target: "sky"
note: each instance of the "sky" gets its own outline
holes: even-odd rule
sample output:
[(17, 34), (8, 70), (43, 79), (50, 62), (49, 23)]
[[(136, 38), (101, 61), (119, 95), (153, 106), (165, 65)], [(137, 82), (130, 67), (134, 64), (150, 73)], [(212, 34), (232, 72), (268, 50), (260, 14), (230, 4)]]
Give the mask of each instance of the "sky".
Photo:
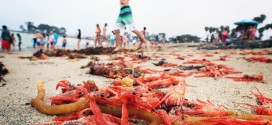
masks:
[[(151, 33), (159, 33), (163, 32), (167, 34), (168, 37), (185, 34), (190, 34), (205, 37), (205, 32), (204, 27), (207, 26), (218, 27), (222, 25), (225, 26), (230, 26), (230, 28), (235, 28), (234, 22), (244, 19), (251, 19), (264, 13), (267, 17), (263, 25), (268, 23), (272, 23), (272, 8), (271, 10), (272, 0), (130, 0), (130, 5), (132, 9), (134, 21), (137, 29), (142, 31), (143, 27), (147, 27), (147, 31)], [(102, 28), (105, 22), (109, 24), (109, 30), (114, 30), (115, 26), (115, 22), (119, 14), (120, 7), (119, 0), (0, 0), (1, 5), (0, 10), (0, 25), (7, 25), (10, 29), (19, 30), (19, 26), (28, 21), (32, 21), (36, 26), (43, 23), (60, 27), (64, 27), (67, 29), (67, 33), (74, 36), (80, 27), (83, 36), (93, 36), (95, 33), (95, 25), (99, 23)]]

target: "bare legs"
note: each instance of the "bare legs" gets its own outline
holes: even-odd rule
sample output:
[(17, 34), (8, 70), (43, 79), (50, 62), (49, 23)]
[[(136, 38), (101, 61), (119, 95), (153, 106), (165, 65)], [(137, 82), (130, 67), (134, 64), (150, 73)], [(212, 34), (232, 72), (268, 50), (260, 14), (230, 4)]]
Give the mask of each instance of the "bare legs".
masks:
[(109, 39), (105, 34), (103, 37), (102, 44), (106, 39), (106, 47), (109, 47)]
[(116, 50), (122, 49), (122, 41), (120, 35), (120, 30), (115, 30), (116, 40)]
[[(123, 49), (122, 45), (122, 41), (120, 35), (120, 31), (119, 30), (115, 30), (116, 40), (116, 49), (115, 50)], [(132, 32), (134, 33), (139, 37), (140, 41), (139, 47), (136, 49), (141, 49), (142, 44), (145, 44), (145, 47), (147, 47), (147, 41), (138, 30), (133, 30)]]
[(144, 44), (145, 44), (146, 49), (148, 46), (147, 45), (147, 41), (143, 36), (140, 31), (136, 30), (135, 30), (131, 32), (135, 33), (139, 38), (140, 39), (140, 43), (138, 49), (139, 49), (143, 48), (141, 47), (143, 43)]
[(77, 46), (78, 50), (80, 50), (80, 41), (82, 40), (78, 39)]
[(97, 43), (100, 45), (98, 46), (102, 46), (102, 44), (100, 42), (100, 36), (96, 36), (95, 40), (94, 43), (95, 41), (94, 47), (96, 48), (97, 47)]

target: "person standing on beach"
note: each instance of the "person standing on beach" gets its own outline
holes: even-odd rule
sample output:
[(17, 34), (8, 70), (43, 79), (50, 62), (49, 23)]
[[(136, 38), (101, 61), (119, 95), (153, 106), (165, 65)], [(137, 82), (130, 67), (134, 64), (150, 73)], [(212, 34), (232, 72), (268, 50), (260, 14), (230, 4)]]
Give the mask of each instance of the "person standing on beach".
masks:
[(140, 43), (138, 48), (136, 49), (140, 49), (142, 48), (142, 44), (145, 44), (146, 48), (147, 46), (147, 40), (142, 36), (141, 32), (135, 29), (132, 13), (132, 11), (129, 5), (129, 0), (120, 0), (120, 4), (121, 10), (120, 8), (120, 13), (116, 22), (116, 27), (115, 31), (116, 35), (116, 47), (115, 51), (117, 51), (123, 49), (122, 45), (122, 41), (120, 35), (120, 30), (124, 30), (125, 28), (125, 27), (129, 30), (136, 34), (139, 38), (141, 43)]
[(78, 40), (77, 45), (77, 49), (80, 50), (80, 46), (81, 36), (81, 31), (82, 30), (78, 29), (78, 35), (77, 36)]
[(146, 37), (146, 27), (144, 27), (142, 31), (142, 34), (145, 39)]
[(20, 52), (21, 50), (21, 44), (22, 44), (21, 40), (21, 36), (18, 32), (17, 34), (18, 40), (19, 41), (18, 46)]
[(114, 47), (115, 39), (115, 34), (113, 30), (111, 34), (110, 33), (110, 38), (109, 43), (110, 41), (110, 47)]
[(85, 48), (86, 50), (89, 45), (89, 38), (87, 36), (86, 41), (86, 42)]
[(63, 46), (63, 50), (64, 52), (67, 44), (67, 40), (65, 34), (63, 37), (63, 41), (62, 48)]
[(109, 37), (108, 39), (106, 32), (107, 34), (107, 23), (105, 23), (103, 30), (103, 37), (102, 44), (106, 39), (106, 47), (108, 47), (109, 43)]
[(95, 41), (94, 46), (96, 49), (97, 45), (98, 43), (100, 47), (101, 46), (103, 45), (100, 43), (100, 35), (101, 37), (100, 33), (101, 35), (101, 30), (99, 24), (97, 24), (96, 26), (96, 30), (95, 34), (96, 32), (96, 37), (94, 43)]
[(59, 37), (58, 32), (57, 34), (54, 30), (53, 32), (54, 32), (53, 36), (54, 34), (54, 38), (55, 42), (54, 40), (54, 46), (56, 47), (58, 40)]
[(222, 43), (225, 44), (226, 42), (227, 36), (228, 38), (228, 32), (226, 28), (222, 33)]
[(14, 35), (15, 34), (11, 34), (10, 38), (11, 36), (10, 41), (10, 45), (12, 45), (14, 52), (15, 50), (15, 43), (16, 39)]
[(53, 34), (55, 33), (52, 31), (51, 31), (49, 36), (48, 41), (49, 42), (51, 47), (51, 51), (55, 50), (55, 44), (54, 46), (55, 39)]
[(35, 31), (35, 35), (37, 42), (38, 49), (39, 51), (41, 47), (41, 43), (43, 38), (39, 31), (37, 30)]
[(2, 29), (3, 29), (1, 34), (2, 44), (2, 48), (4, 52), (9, 52), (10, 48), (10, 42), (9, 44), (10, 38), (10, 33), (6, 26), (4, 25), (3, 24)]

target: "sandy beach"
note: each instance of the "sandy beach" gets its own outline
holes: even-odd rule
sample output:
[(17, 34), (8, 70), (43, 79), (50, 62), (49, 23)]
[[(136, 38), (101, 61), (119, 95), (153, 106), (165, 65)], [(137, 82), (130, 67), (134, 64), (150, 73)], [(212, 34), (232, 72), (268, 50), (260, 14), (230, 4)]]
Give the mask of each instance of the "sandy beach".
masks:
[[(6, 54), (1, 53), (0, 56), (4, 56), (4, 58), (0, 58), (1, 61), (10, 72), (3, 78), (7, 81), (5, 86), (0, 87), (0, 125), (15, 125), (49, 123), (54, 116), (49, 116), (41, 113), (29, 105), (31, 99), (36, 97), (37, 93), (36, 82), (39, 80), (43, 81), (46, 92), (45, 100), (49, 105), (50, 101), (48, 97), (56, 95), (60, 92), (60, 90), (56, 91), (55, 88), (56, 84), (61, 80), (67, 80), (75, 84), (82, 83), (82, 81), (93, 80), (95, 81), (99, 88), (110, 85), (113, 80), (104, 77), (91, 75), (86, 73), (88, 69), (80, 69), (80, 67), (87, 64), (90, 60), (89, 55), (88, 58), (73, 62), (69, 62), (66, 57), (51, 57), (46, 60), (29, 61), (28, 59), (19, 59), (18, 56), (29, 56), (33, 54), (33, 52), (29, 51), (24, 52), (13, 52)], [(166, 59), (168, 62), (180, 65), (184, 62), (194, 59), (201, 59), (205, 58), (219, 64), (224, 64), (229, 67), (241, 72), (244, 74), (263, 74), (265, 83), (251, 82), (237, 82), (223, 77), (216, 80), (214, 78), (208, 77), (197, 78), (193, 76), (187, 77), (186, 81), (188, 84), (197, 87), (187, 87), (186, 90), (185, 98), (191, 101), (196, 101), (196, 99), (206, 100), (209, 99), (216, 104), (221, 104), (234, 111), (248, 113), (253, 113), (252, 107), (231, 103), (234, 102), (246, 102), (252, 104), (256, 104), (255, 98), (249, 91), (256, 91), (255, 86), (266, 96), (272, 98), (272, 63), (250, 62), (243, 59), (243, 57), (250, 57), (253, 55), (240, 55), (241, 50), (198, 50), (195, 48), (191, 48), (180, 46), (174, 47), (169, 45), (164, 47), (159, 51), (151, 51), (144, 53), (152, 57), (159, 56)], [(163, 70), (164, 68), (154, 66), (151, 62), (158, 62), (159, 60), (153, 57), (152, 60), (138, 65), (149, 67), (149, 68)], [(178, 60), (168, 54), (174, 52), (182, 56), (193, 55), (186, 58), (184, 60)], [(100, 62), (110, 62), (108, 55), (99, 55)], [(212, 57), (204, 57), (202, 52), (213, 53), (218, 52)], [(223, 56), (228, 55), (227, 61), (220, 61), (218, 56)], [(252, 51), (268, 50), (272, 52), (272, 47), (267, 49), (256, 49)], [(265, 55), (265, 57), (272, 59), (272, 55)], [(232, 52), (237, 52), (237, 54), (229, 54)], [(166, 87), (164, 91), (169, 90)]]

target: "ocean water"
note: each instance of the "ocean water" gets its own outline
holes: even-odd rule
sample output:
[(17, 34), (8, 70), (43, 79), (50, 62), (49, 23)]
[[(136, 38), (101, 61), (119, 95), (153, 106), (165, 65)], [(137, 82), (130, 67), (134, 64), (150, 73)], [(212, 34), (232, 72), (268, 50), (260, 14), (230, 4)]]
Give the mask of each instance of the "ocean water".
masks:
[[(34, 50), (33, 45), (33, 40), (31, 40), (35, 37), (34, 34), (23, 33), (19, 33), (21, 36), (22, 41), (22, 45), (21, 46), (23, 51), (28, 50)], [(65, 38), (67, 39), (67, 43), (66, 47), (67, 49), (71, 49), (72, 50), (77, 49), (77, 43), (78, 39), (74, 38)], [(58, 47), (56, 48), (62, 48), (62, 46), (63, 36), (59, 36), (59, 38), (56, 46)], [(87, 39), (81, 39), (80, 46), (81, 50), (83, 48), (85, 48)], [(15, 42), (15, 49), (18, 50), (18, 42), (19, 44), (18, 38), (16, 34), (18, 33), (16, 32), (10, 32), (15, 34), (16, 41)], [(89, 40), (89, 47), (90, 47), (94, 46), (94, 42), (93, 40)], [(0, 43), (1, 45), (1, 41)]]

